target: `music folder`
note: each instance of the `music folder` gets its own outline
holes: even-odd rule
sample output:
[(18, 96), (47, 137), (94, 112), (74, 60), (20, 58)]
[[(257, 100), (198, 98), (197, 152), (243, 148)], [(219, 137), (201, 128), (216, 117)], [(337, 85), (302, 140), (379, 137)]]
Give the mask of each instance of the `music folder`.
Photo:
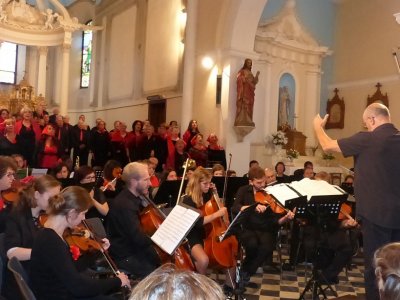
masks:
[(152, 241), (156, 244), (163, 250), (169, 254), (172, 255), (175, 250), (186, 236), (200, 216), (198, 212), (191, 208), (183, 204), (179, 204), (174, 207), (160, 226), (157, 230), (151, 237)]

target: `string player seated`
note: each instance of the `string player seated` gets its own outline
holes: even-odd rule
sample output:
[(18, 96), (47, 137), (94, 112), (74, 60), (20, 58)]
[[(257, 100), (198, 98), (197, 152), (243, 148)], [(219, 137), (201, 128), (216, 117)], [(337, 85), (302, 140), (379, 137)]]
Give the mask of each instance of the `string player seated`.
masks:
[[(116, 278), (98, 279), (94, 279), (78, 271), (74, 264), (74, 260), (78, 259), (81, 250), (75, 245), (68, 245), (64, 239), (64, 233), (67, 228), (73, 229), (85, 219), (85, 214), (92, 204), (92, 200), (87, 192), (84, 188), (76, 186), (70, 186), (61, 191), (61, 193), (49, 200), (48, 218), (42, 230), (38, 232), (33, 245), (31, 255), (31, 272), (30, 277), (34, 293), (38, 299), (86, 299), (97, 300), (114, 299), (105, 296), (106, 294), (124, 286), (130, 287), (130, 283), (128, 277), (123, 273), (116, 274)], [(104, 249), (109, 248), (109, 243), (104, 240)]]
[[(323, 220), (323, 224), (316, 224), (310, 223), (305, 226), (304, 231), (304, 245), (306, 256), (315, 258), (316, 250), (318, 248), (319, 255), (314, 263), (317, 263), (317, 268), (321, 268), (320, 278), (319, 279), (322, 284), (338, 284), (338, 275), (342, 270), (350, 261), (353, 254), (353, 248), (351, 243), (350, 236), (346, 230), (355, 228), (359, 223), (350, 216), (346, 216), (342, 219), (340, 214), (338, 220)], [(330, 176), (325, 172), (316, 173), (315, 180), (324, 180), (329, 182)], [(343, 210), (343, 206), (342, 204), (341, 213)]]
[(247, 219), (243, 220), (241, 231), (237, 232), (238, 238), (245, 250), (245, 257), (242, 264), (241, 273), (242, 279), (246, 285), (249, 281), (251, 276), (255, 274), (258, 267), (261, 267), (268, 257), (272, 256), (276, 239), (276, 233), (279, 226), (293, 219), (295, 215), (290, 211), (285, 214), (278, 214), (272, 211), (269, 205), (256, 202), (256, 193), (260, 192), (264, 194), (264, 190), (266, 183), (266, 178), (264, 170), (258, 166), (251, 168), (248, 173), (249, 181), (248, 185), (240, 187), (236, 195), (236, 199), (232, 208), (233, 213), (237, 214), (255, 204), (254, 212), (249, 215)]
[[(216, 219), (224, 216), (227, 212), (226, 207), (222, 207), (213, 213), (214, 214), (206, 215), (202, 210), (202, 208), (211, 197), (210, 189), (215, 188), (213, 183), (211, 182), (212, 176), (210, 172), (202, 167), (198, 167), (194, 172), (188, 183), (186, 190), (186, 194), (182, 201), (185, 204), (198, 210), (202, 215), (195, 224), (187, 236), (190, 248), (191, 255), (193, 258), (196, 269), (198, 273), (205, 275), (208, 267), (210, 259), (204, 249), (204, 240), (206, 237), (206, 233), (205, 226)], [(228, 289), (233, 286), (234, 268), (227, 274), (224, 289)]]
[(145, 205), (143, 201), (143, 197), (148, 197), (150, 182), (150, 177), (147, 165), (139, 162), (134, 162), (126, 165), (123, 170), (122, 179), (126, 185), (124, 189), (116, 196), (110, 204), (110, 209), (107, 218), (107, 230), (111, 243), (110, 251), (118, 267), (139, 278), (145, 277), (157, 268), (160, 264), (160, 260), (153, 246), (153, 243), (141, 228), (140, 215)]

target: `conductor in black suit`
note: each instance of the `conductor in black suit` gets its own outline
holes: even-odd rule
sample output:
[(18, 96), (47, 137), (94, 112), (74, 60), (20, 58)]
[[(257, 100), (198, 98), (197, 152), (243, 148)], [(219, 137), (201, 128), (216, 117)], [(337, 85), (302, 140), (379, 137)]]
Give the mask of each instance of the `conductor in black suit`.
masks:
[(363, 119), (367, 131), (357, 133), (350, 137), (337, 140), (332, 139), (323, 131), (328, 118), (328, 114), (322, 119), (318, 114), (314, 119), (314, 129), (317, 137), (324, 151), (337, 152), (343, 153), (344, 157), (353, 156), (355, 163), (355, 171), (354, 192), (357, 199), (357, 216), (361, 221), (361, 228), (363, 236), (365, 263), (365, 283), (367, 300), (374, 300), (379, 299), (379, 295), (372, 261), (374, 252), (381, 246), (390, 242), (400, 241), (400, 222), (398, 221), (400, 213), (400, 190), (398, 180), (398, 173), (400, 169), (398, 158), (400, 151), (400, 138), (398, 129), (391, 122), (390, 113), (387, 107), (378, 103), (373, 103), (366, 108), (363, 114)]

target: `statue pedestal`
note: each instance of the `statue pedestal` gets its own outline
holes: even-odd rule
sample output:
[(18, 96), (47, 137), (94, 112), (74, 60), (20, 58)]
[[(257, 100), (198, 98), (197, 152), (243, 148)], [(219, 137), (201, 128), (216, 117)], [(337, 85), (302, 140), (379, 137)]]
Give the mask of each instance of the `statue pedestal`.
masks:
[(234, 126), (234, 129), (237, 135), (238, 142), (243, 142), (244, 137), (250, 133), (251, 131), (255, 129), (255, 126)]

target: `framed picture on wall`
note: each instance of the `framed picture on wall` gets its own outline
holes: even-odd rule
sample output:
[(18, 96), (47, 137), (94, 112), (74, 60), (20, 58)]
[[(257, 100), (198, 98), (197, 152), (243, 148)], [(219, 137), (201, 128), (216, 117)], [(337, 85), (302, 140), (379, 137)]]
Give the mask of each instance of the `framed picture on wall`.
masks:
[(344, 104), (344, 98), (340, 99), (337, 92), (339, 91), (336, 87), (334, 91), (335, 95), (330, 101), (329, 99), (327, 103), (327, 107), (326, 111), (329, 115), (325, 128), (327, 129), (331, 129), (335, 128), (342, 129), (344, 128), (345, 102)]
[(331, 184), (339, 186), (341, 185), (341, 175), (343, 174), (339, 173), (330, 173), (331, 177)]

